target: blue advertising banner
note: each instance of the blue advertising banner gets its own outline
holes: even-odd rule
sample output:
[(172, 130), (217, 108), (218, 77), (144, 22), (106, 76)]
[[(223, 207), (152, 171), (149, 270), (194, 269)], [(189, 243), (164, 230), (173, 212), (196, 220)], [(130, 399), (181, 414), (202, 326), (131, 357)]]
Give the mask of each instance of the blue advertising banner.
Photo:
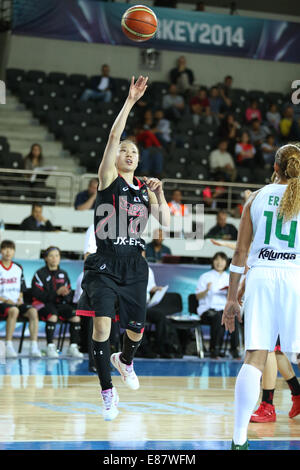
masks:
[(121, 28), (121, 17), (130, 5), (122, 3), (101, 2), (93, 0), (27, 0), (14, 0), (13, 34), (98, 43), (139, 47), (151, 47), (162, 49), (200, 53), (224, 55), (248, 58), (292, 62), (300, 62), (300, 50), (298, 46), (300, 39), (300, 23), (259, 19), (230, 15), (213, 14), (165, 8), (153, 8), (159, 22), (158, 30), (154, 38), (144, 43), (133, 42), (124, 35)]
[[(188, 295), (195, 292), (198, 280), (201, 274), (211, 269), (210, 266), (202, 265), (196, 265), (149, 263), (150, 266), (154, 272), (156, 284), (162, 286), (169, 285), (169, 292), (177, 292), (181, 294), (183, 302), (183, 310), (187, 312), (187, 303)], [(83, 270), (84, 261), (70, 260), (62, 260), (60, 264), (61, 268), (67, 271), (71, 282), (72, 289), (76, 289), (76, 280)], [(23, 267), (26, 286), (31, 288), (31, 281), (36, 271), (45, 265), (44, 260), (23, 260), (19, 259), (15, 261)]]

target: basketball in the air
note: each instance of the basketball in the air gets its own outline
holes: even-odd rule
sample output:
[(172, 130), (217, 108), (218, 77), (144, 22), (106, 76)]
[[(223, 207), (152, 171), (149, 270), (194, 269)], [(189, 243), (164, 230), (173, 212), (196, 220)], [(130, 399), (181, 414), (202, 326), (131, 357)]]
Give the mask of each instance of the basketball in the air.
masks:
[(121, 24), (124, 34), (130, 39), (134, 41), (139, 42), (146, 41), (150, 39), (154, 36), (157, 29), (157, 19), (155, 13), (151, 9), (146, 6), (142, 5), (134, 5), (128, 9), (123, 15)]

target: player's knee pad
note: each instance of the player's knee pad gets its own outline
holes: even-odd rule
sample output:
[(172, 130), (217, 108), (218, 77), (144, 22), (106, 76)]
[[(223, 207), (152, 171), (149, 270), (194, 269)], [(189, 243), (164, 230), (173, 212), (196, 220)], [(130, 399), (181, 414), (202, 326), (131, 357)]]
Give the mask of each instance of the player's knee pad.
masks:
[(143, 322), (129, 321), (129, 322), (126, 329), (127, 329), (135, 333), (139, 334), (143, 334), (144, 330), (144, 324)]

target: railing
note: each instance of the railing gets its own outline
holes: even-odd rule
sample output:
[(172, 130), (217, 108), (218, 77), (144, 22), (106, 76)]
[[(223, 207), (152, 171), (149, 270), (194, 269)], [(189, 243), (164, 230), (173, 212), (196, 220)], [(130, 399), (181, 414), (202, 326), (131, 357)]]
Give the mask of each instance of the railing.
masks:
[[(207, 213), (216, 211), (216, 207), (221, 206), (230, 212), (233, 208), (233, 205), (242, 204), (244, 203), (242, 193), (245, 189), (249, 189), (253, 191), (261, 188), (263, 185), (247, 183), (234, 183), (197, 180), (175, 179), (164, 178), (162, 180), (165, 191), (169, 197), (174, 188), (179, 189), (183, 192), (183, 200), (185, 204), (190, 204), (203, 203), (203, 191), (206, 187), (210, 187), (211, 189), (222, 186), (226, 189), (226, 194), (222, 197), (215, 198), (214, 201), (213, 207), (205, 207), (205, 212)], [(79, 185), (81, 191), (86, 188), (89, 180), (98, 175), (89, 173), (81, 175)]]
[[(77, 175), (72, 173), (51, 171), (52, 172), (8, 169), (0, 168), (0, 201), (8, 203), (31, 203), (37, 200), (45, 204), (49, 204), (49, 198), (53, 204), (60, 206), (73, 206), (77, 190), (81, 191), (87, 188), (90, 179), (98, 176), (96, 174), (88, 173)], [(243, 203), (243, 198), (242, 193), (245, 189), (256, 190), (262, 187), (262, 185), (246, 183), (233, 183), (209, 181), (197, 180), (175, 179), (164, 178), (162, 181), (168, 200), (173, 189), (180, 189), (183, 193), (183, 199), (184, 203), (189, 204), (203, 203), (203, 190), (209, 186), (212, 190), (217, 187), (221, 186), (226, 189), (226, 193), (220, 197), (215, 198), (212, 207), (205, 207), (205, 213), (215, 212), (216, 208), (221, 206), (230, 212), (236, 204)], [(51, 176), (51, 187), (45, 185), (45, 180)], [(57, 196), (62, 189), (64, 192), (64, 198), (60, 200)], [(57, 194), (53, 201), (54, 189)]]
[(208, 187), (212, 189), (218, 187), (222, 187), (226, 189), (226, 192), (223, 197), (214, 198), (215, 203), (213, 207), (205, 207), (205, 212), (207, 213), (215, 211), (220, 205), (229, 212), (233, 209), (233, 205), (242, 204), (244, 203), (242, 192), (246, 189), (253, 191), (260, 189), (263, 185), (252, 184), (248, 183), (235, 183), (219, 182), (199, 180), (171, 179), (166, 178), (162, 180), (165, 193), (170, 193), (175, 189), (180, 189), (183, 194), (183, 199), (184, 203), (189, 204), (204, 203), (203, 194), (203, 190)]
[[(46, 171), (38, 171), (11, 169), (0, 168), (0, 201), (8, 203), (32, 203), (38, 200), (43, 204), (64, 205), (71, 206), (74, 201), (75, 184), (78, 178), (75, 174), (66, 172)], [(59, 200), (57, 196), (59, 189), (65, 191), (65, 199)], [(45, 182), (51, 176), (51, 186), (46, 186)]]

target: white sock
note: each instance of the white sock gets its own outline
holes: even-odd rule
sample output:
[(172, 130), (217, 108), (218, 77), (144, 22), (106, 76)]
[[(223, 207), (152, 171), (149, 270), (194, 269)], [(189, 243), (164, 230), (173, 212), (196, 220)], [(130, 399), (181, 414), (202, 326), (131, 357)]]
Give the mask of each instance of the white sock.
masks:
[(7, 342), (6, 340), (6, 346), (8, 346), (13, 347), (13, 343), (12, 340), (8, 340)]
[(33, 341), (29, 342), (31, 343), (31, 348), (37, 348), (38, 344), (37, 341)]
[(262, 374), (260, 370), (253, 366), (248, 364), (243, 364), (243, 365), (236, 379), (235, 392), (235, 420), (233, 440), (236, 445), (243, 445), (247, 439), (247, 430), (250, 419), (260, 394), (260, 381)]

